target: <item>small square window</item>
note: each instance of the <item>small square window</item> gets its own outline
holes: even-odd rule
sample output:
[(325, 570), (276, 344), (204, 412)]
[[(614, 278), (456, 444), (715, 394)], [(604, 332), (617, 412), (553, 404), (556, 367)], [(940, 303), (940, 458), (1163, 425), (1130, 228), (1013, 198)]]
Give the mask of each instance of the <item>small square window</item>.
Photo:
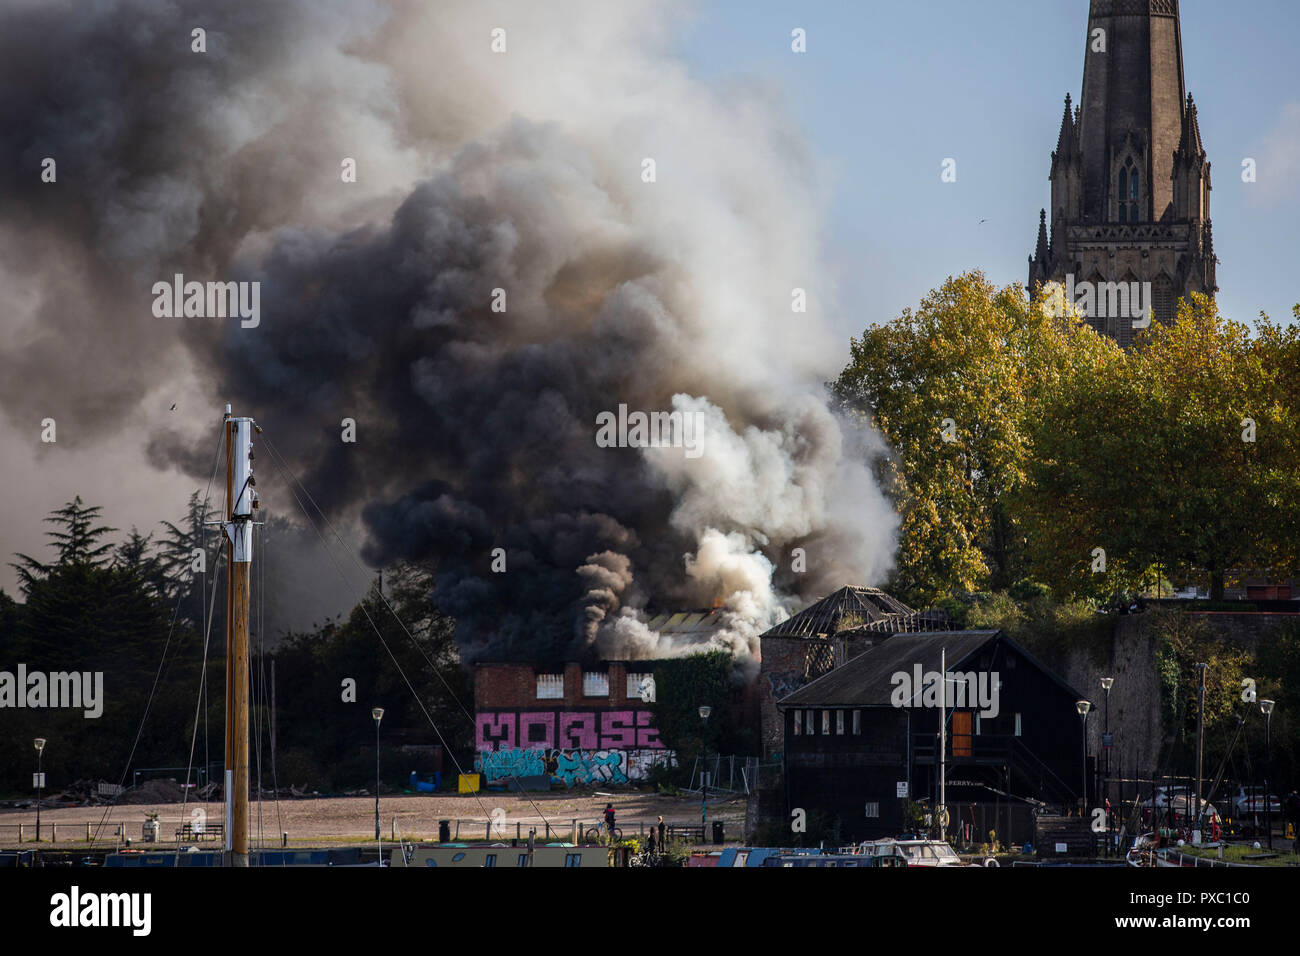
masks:
[(580, 867), (582, 862), (582, 855), (579, 853), (567, 853), (565, 857), (565, 867)]
[(484, 867), (487, 868), (495, 868), (497, 859), (497, 854), (489, 854), (485, 856)]
[(528, 854), (524, 853), (518, 854), (517, 867), (527, 867), (528, 863)]
[(656, 691), (653, 673), (635, 673), (629, 672), (626, 676), (626, 697), (631, 700), (640, 700), (646, 703), (652, 703), (656, 701)]
[(878, 801), (874, 801), (865, 803), (865, 816), (869, 818), (879, 818), (880, 814), (880, 805)]
[(563, 674), (538, 674), (536, 678), (536, 699), (564, 699)]
[(604, 672), (583, 672), (583, 693), (585, 697), (609, 697), (609, 687), (608, 674)]

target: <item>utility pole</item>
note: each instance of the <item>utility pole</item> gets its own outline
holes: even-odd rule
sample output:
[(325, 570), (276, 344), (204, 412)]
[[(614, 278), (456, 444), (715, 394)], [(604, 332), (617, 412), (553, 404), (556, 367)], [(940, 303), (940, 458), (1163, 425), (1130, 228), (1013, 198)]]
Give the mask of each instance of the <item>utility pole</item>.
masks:
[(227, 651), (225, 796), (226, 800), (225, 848), (228, 866), (248, 867), (249, 811), (249, 621), (253, 512), (258, 506), (252, 471), (251, 433), (255, 426), (251, 418), (232, 418), (230, 405), (226, 405), (224, 421), (227, 458), (226, 538), (227, 560)]
[(938, 825), (938, 838), (941, 842), (946, 839), (946, 747), (947, 695), (946, 648), (941, 648), (940, 688), (941, 696), (940, 748), (939, 761), (939, 804), (936, 810), (936, 821)]
[(1197, 740), (1196, 765), (1196, 799), (1195, 822), (1194, 827), (1198, 830), (1202, 830), (1202, 798), (1204, 710), (1205, 704), (1207, 663), (1197, 663), (1199, 673)]

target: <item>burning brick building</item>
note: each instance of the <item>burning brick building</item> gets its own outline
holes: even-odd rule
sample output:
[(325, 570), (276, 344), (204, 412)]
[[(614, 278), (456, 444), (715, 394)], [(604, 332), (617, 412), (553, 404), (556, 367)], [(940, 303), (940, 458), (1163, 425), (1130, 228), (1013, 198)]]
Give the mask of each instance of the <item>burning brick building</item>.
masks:
[(553, 666), (528, 663), (481, 663), (475, 666), (476, 769), (483, 774), (488, 784), (506, 782), (509, 786), (527, 789), (549, 789), (551, 785), (615, 785), (644, 780), (651, 767), (668, 763), (674, 755), (660, 742), (648, 704), (656, 698), (653, 661), (606, 661), (593, 663), (569, 662)]

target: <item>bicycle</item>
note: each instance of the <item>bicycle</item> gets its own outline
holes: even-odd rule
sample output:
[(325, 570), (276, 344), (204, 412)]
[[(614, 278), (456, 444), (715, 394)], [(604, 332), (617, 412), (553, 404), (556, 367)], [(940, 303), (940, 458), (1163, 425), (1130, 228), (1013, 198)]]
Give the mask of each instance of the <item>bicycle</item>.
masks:
[(608, 830), (602, 821), (584, 831), (583, 837), (586, 842), (595, 843), (606, 842), (604, 838), (609, 837), (608, 843), (621, 842), (623, 838), (623, 831), (616, 826)]

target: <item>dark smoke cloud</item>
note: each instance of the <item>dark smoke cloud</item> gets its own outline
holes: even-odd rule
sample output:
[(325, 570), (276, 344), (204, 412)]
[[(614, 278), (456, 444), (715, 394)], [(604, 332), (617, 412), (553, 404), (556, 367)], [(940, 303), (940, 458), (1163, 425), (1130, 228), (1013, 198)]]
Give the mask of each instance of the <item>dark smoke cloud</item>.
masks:
[[(33, 223), (77, 263), (77, 285), (131, 303), (117, 352), (127, 384), (100, 415), (128, 408), (158, 376), (147, 369), (181, 341), (195, 381), (254, 415), (321, 505), (336, 518), (360, 514), (367, 532), (366, 561), (436, 560), (438, 605), (457, 617), (468, 654), (528, 658), (584, 653), (663, 654), (681, 650), (643, 628), (641, 609), (726, 602), (733, 624), (720, 642), (746, 655), (790, 601), (848, 582), (873, 583), (889, 568), (895, 519), (854, 448), (871, 437), (851, 434), (828, 412), (818, 384), (841, 359), (817, 317), (816, 200), (811, 169), (777, 110), (760, 99), (722, 99), (691, 81), (664, 51), (663, 14), (656, 6), (573, 3), (565, 16), (512, 4), (394, 5), (388, 18), (340, 4), (220, 5), (112, 3), (70, 26), (73, 8), (11, 10), (17, 36), (38, 48), (47, 30), (72, 79), (31, 52), (0, 73), (61, 107), (3, 105), (9, 157), (91, 154), (95, 184), (71, 184), (52, 211), (29, 184), (0, 229)], [(261, 283), (262, 323), (254, 330), (218, 320), (172, 320), (175, 336), (160, 336), (143, 289), (176, 271)], [(619, 407), (699, 416), (705, 453), (694, 459), (678, 448), (598, 448), (596, 416)], [(211, 445), (178, 432), (152, 440), (154, 454), (193, 473)], [(189, 27), (209, 23), (209, 53), (199, 66), (188, 51)], [(486, 38), (498, 21), (509, 26), (512, 52), (492, 59)], [(68, 387), (92, 397), (107, 388), (101, 376), (84, 374)], [(359, 183), (340, 183), (338, 160), (358, 156)], [(793, 286), (809, 286), (810, 313), (790, 313)], [(48, 357), (21, 350), (5, 360), (15, 370)], [(791, 548), (806, 548), (808, 573), (790, 572)], [(657, 182), (640, 180), (642, 157), (657, 158)], [(343, 418), (356, 420), (357, 443), (339, 441)], [(506, 290), (507, 311), (493, 311), (494, 289)], [(505, 549), (506, 571), (491, 569), (495, 548)], [(154, 55), (182, 34), (181, 52)]]

